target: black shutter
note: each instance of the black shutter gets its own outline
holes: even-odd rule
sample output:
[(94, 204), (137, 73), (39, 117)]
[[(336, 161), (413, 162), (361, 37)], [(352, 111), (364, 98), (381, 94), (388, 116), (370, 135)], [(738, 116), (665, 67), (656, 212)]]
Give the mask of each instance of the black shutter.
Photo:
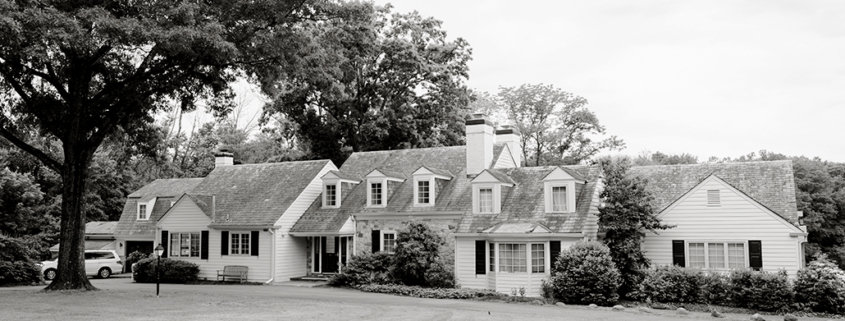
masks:
[(208, 230), (204, 230), (202, 231), (201, 232), (201, 239), (200, 258), (206, 260), (208, 259), (208, 242), (209, 232)]
[(762, 266), (762, 248), (760, 240), (748, 240), (749, 252), (749, 262), (752, 269), (757, 271), (761, 270)]
[(251, 256), (259, 256), (259, 231), (252, 231), (251, 234), (250, 240), (251, 244), (251, 248), (250, 250)]
[(371, 234), (372, 242), (372, 252), (375, 253), (380, 251), (380, 230), (372, 230)]
[(475, 274), (486, 274), (486, 241), (482, 240), (475, 240)]
[(683, 240), (673, 240), (672, 243), (673, 261), (673, 265), (681, 267), (685, 267), (685, 244)]
[(229, 231), (221, 231), (221, 255), (224, 256), (228, 255), (229, 246), (228, 241), (229, 243)]
[(165, 258), (168, 257), (168, 251), (169, 235), (168, 231), (162, 229), (161, 234), (161, 239), (159, 244), (163, 247), (163, 252), (161, 256)]
[(551, 268), (554, 269), (557, 259), (560, 254), (561, 248), (561, 242), (559, 241), (550, 241), (550, 264)]

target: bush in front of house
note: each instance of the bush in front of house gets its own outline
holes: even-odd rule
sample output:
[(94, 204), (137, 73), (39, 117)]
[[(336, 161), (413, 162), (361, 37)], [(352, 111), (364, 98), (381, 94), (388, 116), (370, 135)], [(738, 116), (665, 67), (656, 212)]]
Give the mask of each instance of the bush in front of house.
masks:
[(31, 259), (33, 252), (26, 247), (24, 242), (19, 239), (8, 237), (0, 234), (0, 285), (17, 285), (37, 283), (41, 283), (41, 275), (39, 267)]
[(611, 305), (615, 303), (619, 297), (617, 291), (620, 285), (621, 277), (612, 260), (607, 246), (598, 242), (580, 242), (561, 252), (552, 270), (550, 282), (553, 288), (554, 298), (565, 303)]
[(820, 256), (805, 268), (799, 271), (794, 285), (796, 302), (806, 308), (816, 312), (845, 313), (845, 273), (835, 264), (827, 260), (826, 256)]
[(645, 277), (639, 287), (638, 296), (639, 299), (649, 299), (655, 302), (695, 303), (699, 302), (699, 292), (704, 276), (700, 270), (687, 269), (675, 266), (668, 267), (663, 265), (662, 267), (645, 271)]
[(719, 273), (713, 273), (715, 274), (702, 275), (700, 282), (701, 285), (700, 290), (700, 302), (702, 303), (714, 305), (728, 305), (731, 301), (731, 291), (729, 280), (727, 276)]
[(335, 286), (354, 286), (366, 284), (389, 284), (395, 282), (390, 270), (394, 263), (393, 255), (383, 252), (369, 253), (353, 256), (349, 261), (347, 265), (343, 266), (341, 273), (336, 274), (330, 279), (329, 284)]
[(734, 306), (764, 311), (776, 311), (788, 309), (793, 302), (794, 294), (792, 287), (785, 271), (781, 271), (776, 273), (772, 273), (748, 270), (736, 270), (731, 273), (729, 286), (731, 302)]
[(151, 254), (144, 253), (139, 251), (135, 251), (126, 256), (124, 266), (127, 266), (131, 268), (132, 264), (136, 263), (143, 259), (145, 259), (151, 256)]
[(452, 272), (451, 264), (445, 263), (440, 254), (440, 249), (444, 242), (442, 238), (426, 224), (421, 222), (412, 222), (396, 236), (396, 244), (394, 252), (394, 265), (392, 271), (394, 278), (399, 282), (406, 285), (415, 285), (429, 287), (454, 287), (454, 276)]
[[(165, 258), (161, 258), (161, 283), (184, 283), (196, 281), (198, 278), (199, 269), (198, 265), (190, 262)], [(137, 262), (136, 268), (133, 274), (133, 279), (139, 283), (156, 283), (156, 276), (157, 258), (146, 258)]]
[(391, 294), (424, 298), (447, 299), (460, 299), (487, 298), (504, 298), (508, 296), (491, 290), (484, 289), (450, 288), (429, 288), (417, 286), (412, 286), (397, 284), (366, 284), (355, 287), (361, 290), (367, 292)]

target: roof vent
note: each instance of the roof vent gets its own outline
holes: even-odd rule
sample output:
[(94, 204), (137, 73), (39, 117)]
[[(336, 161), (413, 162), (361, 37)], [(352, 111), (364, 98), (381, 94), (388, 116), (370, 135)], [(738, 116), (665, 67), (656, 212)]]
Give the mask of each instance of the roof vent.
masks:
[(720, 206), (720, 190), (716, 189), (718, 190), (707, 190), (707, 206)]

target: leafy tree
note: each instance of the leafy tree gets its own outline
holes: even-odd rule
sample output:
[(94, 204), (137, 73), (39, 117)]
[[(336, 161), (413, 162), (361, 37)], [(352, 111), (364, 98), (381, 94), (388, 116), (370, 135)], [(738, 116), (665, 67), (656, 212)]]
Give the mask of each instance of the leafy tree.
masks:
[(509, 118), (522, 135), (521, 146), (527, 163), (556, 165), (563, 164), (577, 164), (595, 155), (601, 151), (617, 149), (624, 147), (623, 141), (614, 135), (594, 142), (595, 137), (605, 134), (605, 129), (599, 122), (595, 114), (586, 107), (588, 100), (550, 85), (524, 84), (518, 87), (500, 88), (498, 97)]
[(443, 242), (442, 238), (426, 224), (418, 222), (408, 224), (408, 229), (397, 234), (393, 265), (393, 274), (397, 280), (407, 285), (413, 285), (443, 287), (454, 287), (454, 277), (450, 269), (445, 267), (440, 253)]
[(653, 153), (647, 152), (637, 156), (633, 161), (634, 166), (661, 165), (668, 165), (691, 164), (697, 164), (698, 160), (697, 156), (685, 153), (672, 155), (663, 153), (658, 151)]
[(604, 242), (608, 245), (613, 260), (622, 275), (621, 294), (626, 295), (636, 289), (643, 277), (642, 270), (648, 267), (650, 263), (642, 251), (640, 245), (645, 236), (647, 231), (654, 232), (672, 227), (662, 224), (655, 214), (654, 209), (651, 205), (654, 197), (646, 190), (647, 180), (641, 177), (627, 175), (627, 171), (630, 166), (630, 160), (626, 158), (616, 159), (605, 158), (599, 161), (604, 174), (604, 187), (600, 195), (603, 206), (599, 208), (599, 224), (600, 230), (605, 232)]
[[(85, 197), (91, 162), (97, 150), (107, 138), (120, 131), (134, 138), (150, 127), (152, 114), (178, 103), (182, 109), (193, 109), (195, 100), (206, 99), (211, 110), (221, 114), (231, 109), (229, 84), (245, 69), (249, 72), (262, 68), (263, 64), (284, 64), (293, 49), (305, 39), (293, 26), (302, 19), (317, 20), (329, 6), (321, 2), (265, 1), (237, 1), (193, 2), (174, 0), (148, 1), (123, 1), (91, 0), (66, 2), (5, 0), (0, 2), (0, 109), (0, 135), (14, 145), (32, 155), (48, 168), (60, 174), (62, 183), (61, 245), (58, 267), (59, 274), (47, 289), (95, 289), (85, 277), (83, 255)], [(57, 153), (39, 148), (22, 134), (23, 125), (36, 126), (41, 134), (59, 141), (62, 148)]]
[(19, 237), (24, 235), (40, 233), (43, 226), (49, 224), (49, 218), (43, 215), (36, 215), (42, 210), (44, 194), (39, 187), (34, 181), (31, 175), (17, 173), (6, 168), (0, 169), (0, 233), (12, 237)]
[[(304, 27), (311, 40), (299, 54), (299, 65), (264, 72), (262, 89), (273, 100), (265, 108), (267, 115), (281, 114), (297, 125), (298, 134), (314, 158), (329, 158), (340, 164), (353, 151), (376, 150), (460, 144), (463, 139), (463, 127), (469, 96), (464, 83), (468, 76), (469, 46), (462, 38), (449, 42), (439, 20), (423, 17), (415, 12), (405, 14), (391, 12), (391, 6), (375, 8), (368, 4), (358, 4), (363, 8), (344, 20), (311, 23)], [(287, 76), (280, 80), (276, 76), (282, 74)]]

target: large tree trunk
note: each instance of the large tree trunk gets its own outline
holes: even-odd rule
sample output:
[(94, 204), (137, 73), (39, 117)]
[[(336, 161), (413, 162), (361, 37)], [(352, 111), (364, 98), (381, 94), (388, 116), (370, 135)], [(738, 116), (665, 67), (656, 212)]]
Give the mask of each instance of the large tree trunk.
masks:
[(84, 254), (85, 244), (84, 238), (85, 232), (84, 198), (88, 173), (88, 168), (91, 158), (90, 153), (83, 148), (67, 143), (63, 145), (65, 158), (62, 170), (62, 204), (60, 244), (56, 279), (44, 290), (97, 290), (89, 281), (85, 272)]

